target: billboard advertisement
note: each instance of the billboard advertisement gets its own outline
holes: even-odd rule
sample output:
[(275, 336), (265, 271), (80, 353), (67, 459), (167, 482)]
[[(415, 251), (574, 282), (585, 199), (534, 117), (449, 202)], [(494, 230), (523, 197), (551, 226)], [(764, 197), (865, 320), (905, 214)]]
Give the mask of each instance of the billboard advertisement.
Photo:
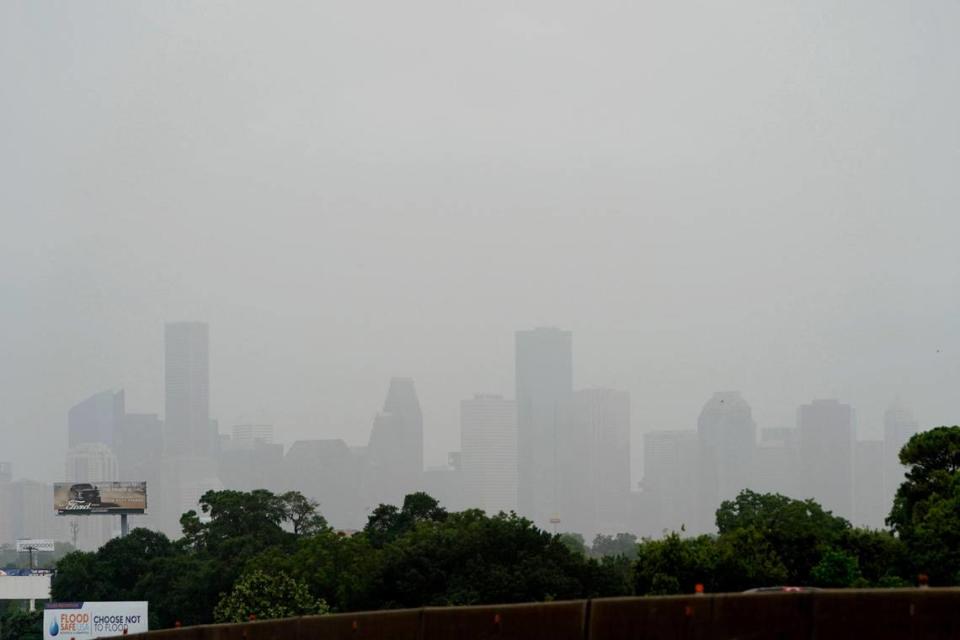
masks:
[(25, 552), (29, 551), (40, 552), (51, 552), (55, 551), (55, 545), (53, 539), (18, 539), (16, 542), (16, 548), (17, 552)]
[(138, 514), (144, 513), (147, 507), (146, 482), (115, 482), (71, 483), (54, 483), (54, 497), (55, 509), (58, 515)]
[(128, 635), (148, 631), (148, 603), (144, 601), (132, 601), (128, 602), (98, 602), (50, 603), (45, 606), (43, 622), (44, 640), (71, 638), (78, 640)]

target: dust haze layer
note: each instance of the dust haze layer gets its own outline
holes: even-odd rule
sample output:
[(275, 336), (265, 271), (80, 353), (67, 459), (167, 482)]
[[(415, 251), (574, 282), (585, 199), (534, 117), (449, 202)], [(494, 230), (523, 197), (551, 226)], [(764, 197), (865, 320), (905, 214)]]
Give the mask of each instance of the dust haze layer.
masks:
[[(0, 223), (0, 390), (1, 460), (13, 460), (16, 475), (50, 480), (62, 477), (67, 409), (96, 391), (124, 387), (130, 411), (162, 412), (164, 322), (199, 319), (210, 323), (211, 413), (223, 428), (249, 420), (275, 423), (280, 440), (331, 436), (364, 443), (392, 375), (414, 377), (423, 407), (427, 465), (440, 463), (458, 444), (458, 402), (478, 391), (512, 392), (513, 330), (551, 324), (574, 332), (575, 386), (607, 385), (632, 392), (634, 443), (647, 430), (694, 428), (700, 408), (714, 390), (740, 389), (760, 427), (793, 426), (797, 406), (816, 397), (838, 397), (857, 408), (861, 436), (878, 435), (883, 411), (896, 397), (913, 406), (922, 425), (957, 423), (960, 374), (957, 184), (960, 44), (953, 35), (960, 8), (953, 2), (744, 2), (450, 3), (416, 2), (4, 3), (0, 6)], [(634, 478), (643, 456), (634, 445)]]

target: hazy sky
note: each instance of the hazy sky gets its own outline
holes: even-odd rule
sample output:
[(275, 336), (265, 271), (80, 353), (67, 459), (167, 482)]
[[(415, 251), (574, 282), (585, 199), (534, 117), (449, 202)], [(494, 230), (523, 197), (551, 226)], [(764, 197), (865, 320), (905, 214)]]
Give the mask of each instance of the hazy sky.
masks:
[(575, 384), (623, 387), (632, 393), (635, 462), (644, 430), (690, 428), (713, 390), (740, 389), (761, 426), (794, 426), (796, 406), (817, 397), (838, 397), (856, 406), (863, 435), (877, 436), (883, 410), (898, 396), (928, 425), (960, 422), (960, 255), (957, 251), (960, 149), (960, 5), (952, 0), (902, 1), (582, 2), (550, 1), (56, 2), (0, 2), (0, 460), (12, 460), (18, 476), (53, 479), (62, 475), (67, 409), (94, 392), (123, 386), (130, 411), (162, 412), (163, 322), (200, 319), (211, 325), (212, 411), (223, 429), (251, 418), (275, 423), (280, 439), (338, 437), (364, 444), (392, 375), (414, 376), (424, 411), (427, 464), (439, 464), (459, 443), (459, 400), (481, 390), (513, 395), (513, 331), (542, 324), (574, 331)]

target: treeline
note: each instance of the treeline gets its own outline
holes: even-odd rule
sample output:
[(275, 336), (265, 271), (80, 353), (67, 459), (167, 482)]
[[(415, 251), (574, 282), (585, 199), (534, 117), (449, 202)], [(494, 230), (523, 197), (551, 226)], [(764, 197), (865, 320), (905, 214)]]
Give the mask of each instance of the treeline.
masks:
[(915, 584), (918, 573), (928, 574), (932, 585), (956, 584), (960, 578), (960, 427), (941, 427), (913, 437), (900, 454), (908, 471), (884, 531), (860, 529), (822, 509), (816, 502), (746, 491), (717, 509), (717, 535), (685, 537), (675, 531), (659, 539), (636, 540), (632, 535), (598, 536), (589, 547), (578, 535), (547, 533), (515, 514), (488, 516), (476, 509), (450, 514), (426, 493), (408, 495), (401, 506), (379, 505), (361, 532), (345, 536), (329, 528), (314, 503), (295, 492), (277, 496), (265, 490), (208, 492), (200, 501), (204, 519), (190, 511), (182, 517), (183, 538), (173, 541), (158, 533), (138, 528), (125, 538), (112, 540), (95, 553), (74, 552), (61, 559), (53, 585), (54, 600), (149, 600), (152, 628), (292, 615), (387, 608), (554, 600), (594, 597), (692, 592), (698, 583), (708, 591), (733, 591), (784, 584), (832, 587), (891, 587)]

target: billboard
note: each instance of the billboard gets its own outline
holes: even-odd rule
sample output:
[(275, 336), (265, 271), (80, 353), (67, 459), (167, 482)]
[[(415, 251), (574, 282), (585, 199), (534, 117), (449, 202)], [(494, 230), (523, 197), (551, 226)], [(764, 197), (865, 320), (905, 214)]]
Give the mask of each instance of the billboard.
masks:
[(147, 504), (146, 482), (115, 482), (71, 483), (54, 483), (54, 506), (58, 515), (140, 514), (145, 512)]
[(18, 539), (16, 542), (16, 548), (17, 552), (35, 551), (36, 552), (51, 552), (55, 551), (55, 545), (53, 540), (49, 539)]
[(43, 625), (44, 640), (66, 638), (81, 640), (134, 634), (148, 631), (148, 603), (144, 601), (117, 602), (106, 602), (47, 603), (44, 610)]

